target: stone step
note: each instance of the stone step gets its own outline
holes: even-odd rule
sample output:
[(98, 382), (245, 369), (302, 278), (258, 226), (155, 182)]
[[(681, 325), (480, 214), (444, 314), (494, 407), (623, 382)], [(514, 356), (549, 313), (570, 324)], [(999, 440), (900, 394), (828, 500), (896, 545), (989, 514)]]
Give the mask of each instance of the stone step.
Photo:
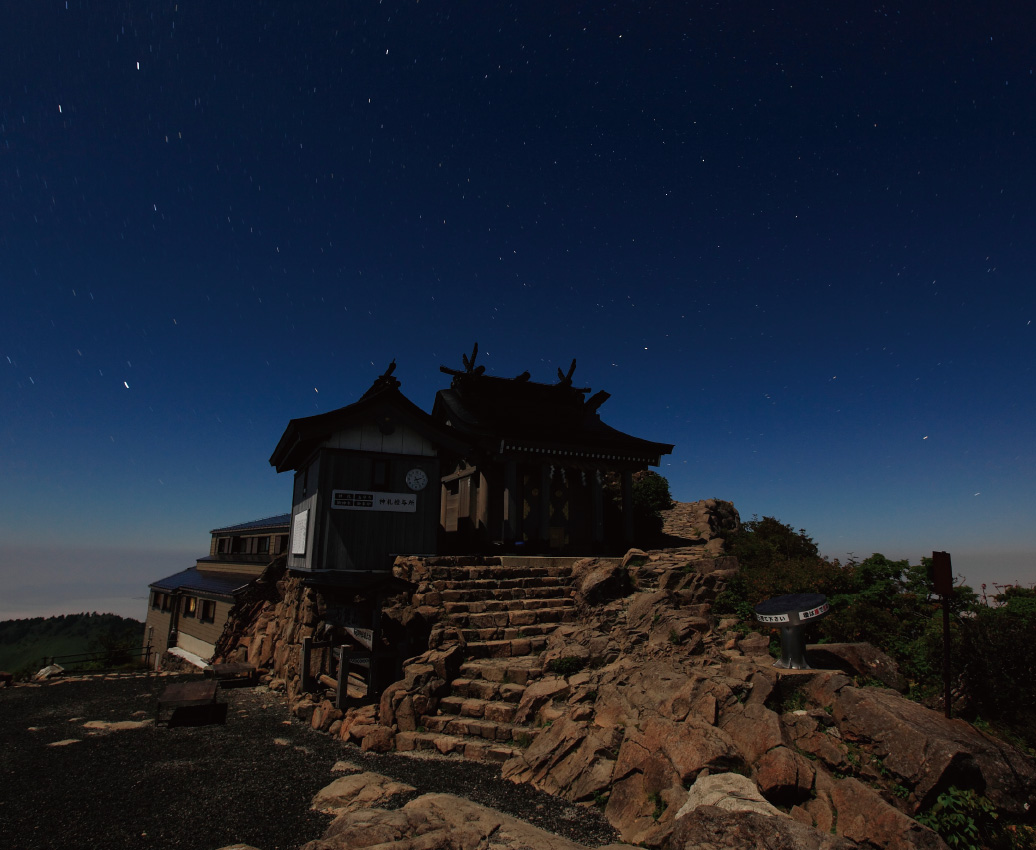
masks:
[(501, 612), (536, 610), (543, 608), (575, 608), (575, 601), (569, 596), (561, 597), (527, 598), (489, 599), (474, 601), (458, 601), (443, 603), (444, 610), (449, 614)]
[(456, 626), (476, 629), (499, 628), (528, 628), (543, 624), (555, 625), (562, 622), (569, 622), (575, 619), (577, 613), (573, 603), (566, 606), (546, 607), (528, 609), (508, 610), (469, 613), (465, 612), (452, 613), (448, 616), (451, 623)]
[(455, 716), (462, 718), (482, 719), (493, 722), (502, 723), (512, 723), (518, 706), (514, 703), (488, 700), (475, 697), (468, 697), (456, 695), (451, 695), (441, 699), (438, 707), (439, 717)]
[(507, 743), (512, 741), (526, 747), (536, 738), (537, 730), (533, 728), (508, 722), (487, 720), (483, 718), (463, 717), (452, 715), (438, 715), (434, 716), (422, 716), (419, 722), (429, 733)]
[(508, 743), (464, 736), (456, 736), (425, 732), (401, 732), (396, 734), (396, 749), (401, 752), (415, 751), (437, 751), (444, 755), (455, 754), (469, 760), (493, 763), (501, 763), (520, 753), (522, 748)]
[(533, 655), (546, 649), (547, 643), (547, 636), (533, 636), (521, 638), (468, 642), (465, 653), (468, 658), (510, 658)]
[(438, 566), (430, 567), (421, 582), (464, 581), (487, 579), (535, 578), (550, 577), (569, 578), (571, 574), (571, 566), (485, 566), (448, 567)]
[(452, 695), (460, 697), (472, 697), (488, 701), (496, 701), (517, 704), (520, 700), (525, 690), (525, 684), (508, 683), (478, 678), (459, 677), (453, 680), (451, 687)]
[(534, 656), (524, 656), (515, 658), (483, 658), (466, 660), (459, 669), (459, 678), (495, 683), (502, 686), (511, 685), (525, 686), (530, 682), (542, 676), (542, 665), (540, 659)]
[(488, 600), (507, 600), (533, 598), (537, 599), (552, 598), (563, 598), (569, 596), (567, 588), (553, 586), (551, 587), (524, 587), (489, 589), (485, 588), (451, 589), (436, 592), (440, 595), (442, 602), (468, 602)]
[(533, 577), (524, 576), (520, 577), (475, 579), (467, 580), (434, 581), (423, 583), (419, 590), (432, 590), (442, 592), (449, 590), (502, 590), (524, 588), (543, 588), (550, 587), (554, 588), (567, 587), (570, 582), (566, 577), (548, 576)]
[[(469, 644), (519, 640), (523, 638), (532, 638), (548, 635), (554, 632), (559, 624), (552, 622), (551, 623), (533, 624), (520, 627), (510, 627), (498, 628), (494, 627), (480, 628), (460, 628), (459, 631), (464, 640)], [(519, 654), (528, 654), (524, 652)]]

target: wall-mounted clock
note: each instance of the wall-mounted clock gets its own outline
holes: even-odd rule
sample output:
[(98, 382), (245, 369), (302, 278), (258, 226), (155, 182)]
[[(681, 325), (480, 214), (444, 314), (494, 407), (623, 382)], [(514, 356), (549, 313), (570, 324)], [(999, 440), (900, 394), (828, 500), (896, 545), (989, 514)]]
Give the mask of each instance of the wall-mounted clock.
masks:
[(414, 468), (407, 472), (405, 478), (405, 482), (410, 489), (416, 492), (424, 489), (428, 483), (428, 476), (422, 469)]

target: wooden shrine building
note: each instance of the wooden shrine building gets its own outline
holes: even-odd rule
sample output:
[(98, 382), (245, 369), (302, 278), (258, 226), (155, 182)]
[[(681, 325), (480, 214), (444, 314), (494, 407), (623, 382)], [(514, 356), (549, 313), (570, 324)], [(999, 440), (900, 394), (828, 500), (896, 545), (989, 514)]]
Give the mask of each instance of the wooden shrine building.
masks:
[(674, 446), (633, 437), (603, 423), (597, 411), (610, 394), (573, 386), (574, 360), (566, 375), (559, 368), (557, 384), (534, 383), (527, 372), (512, 379), (489, 376), (475, 364), (477, 344), (470, 360), (464, 356), (464, 370), (441, 369), (452, 376), (451, 387), (437, 392), (432, 415), (434, 420), (462, 436), (469, 448), (457, 466), (443, 477), (442, 527), (447, 548), (482, 551), (492, 545), (529, 554), (596, 554), (625, 550), (633, 542), (632, 473), (659, 465), (661, 456), (670, 453)]
[(623, 551), (632, 541), (632, 473), (656, 465), (674, 447), (628, 435), (603, 423), (597, 411), (610, 394), (572, 386), (575, 364), (553, 384), (533, 382), (527, 372), (513, 379), (485, 375), (484, 366), (476, 366), (477, 345), (461, 371), (442, 367), (452, 378), (451, 386), (437, 393), (430, 416), (401, 394), (393, 363), (359, 400), (335, 411), (290, 421), (269, 462), (280, 472), (294, 470), (291, 531), (287, 559), (288, 569), (316, 573), (338, 572), (345, 584), (363, 585), (360, 574), (389, 574), (393, 555), (455, 553), (593, 554)]

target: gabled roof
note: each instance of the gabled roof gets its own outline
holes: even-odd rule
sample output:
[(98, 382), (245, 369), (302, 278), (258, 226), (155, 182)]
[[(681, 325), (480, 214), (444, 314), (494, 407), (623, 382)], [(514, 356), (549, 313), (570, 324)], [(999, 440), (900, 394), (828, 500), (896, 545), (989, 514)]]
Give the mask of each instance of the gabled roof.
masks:
[(641, 439), (612, 428), (601, 421), (596, 409), (608, 398), (607, 393), (597, 393), (589, 399), (583, 398), (590, 390), (572, 387), (569, 382), (549, 385), (530, 381), (526, 375), (513, 379), (469, 373), (456, 375), (450, 388), (437, 393), (433, 413), (435, 420), (449, 425), (488, 450), (506, 452), (556, 453), (567, 456), (641, 463), (658, 464), (661, 455), (672, 453), (673, 445)]
[(210, 534), (223, 533), (229, 533), (270, 529), (277, 529), (282, 527), (286, 530), (290, 525), (291, 517), (291, 513), (287, 513), (235, 525), (213, 529)]
[(290, 421), (270, 458), (270, 464), (280, 472), (297, 469), (321, 443), (337, 431), (355, 424), (388, 420), (407, 425), (424, 434), (431, 442), (461, 454), (465, 448), (464, 442), (434, 420), (430, 415), (414, 404), (400, 392), (396, 381), (386, 382), (382, 376), (358, 401), (333, 411)]
[(201, 571), (194, 567), (152, 583), (149, 588), (170, 593), (177, 590), (187, 590), (227, 596), (232, 596), (247, 587), (257, 576), (253, 575), (226, 573), (212, 573)]

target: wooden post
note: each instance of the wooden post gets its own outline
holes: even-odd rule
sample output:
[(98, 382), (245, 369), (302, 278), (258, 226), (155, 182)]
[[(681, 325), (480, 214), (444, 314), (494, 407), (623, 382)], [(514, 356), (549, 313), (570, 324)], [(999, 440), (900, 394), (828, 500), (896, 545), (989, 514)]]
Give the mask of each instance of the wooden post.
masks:
[(632, 472), (628, 470), (622, 471), (622, 501), (623, 529), (624, 541), (627, 546), (632, 546), (634, 539), (633, 504), (632, 501)]
[(540, 469), (540, 491), (538, 535), (545, 549), (549, 545), (550, 537), (549, 527), (551, 494), (552, 482), (550, 465), (544, 463)]
[(303, 693), (309, 693), (309, 670), (312, 638), (308, 636), (304, 636), (302, 640), (301, 660), (300, 681), (300, 688)]
[(591, 500), (591, 516), (592, 540), (595, 545), (603, 544), (604, 538), (603, 493), (598, 471), (591, 469), (590, 476)]
[(341, 645), (339, 649), (339, 662), (337, 674), (337, 683), (335, 707), (341, 710), (347, 697), (349, 662), (350, 651), (346, 645)]
[(504, 511), (503, 540), (508, 544), (513, 543), (517, 538), (517, 516), (518, 512), (517, 499), (517, 469), (515, 460), (507, 460), (505, 467)]
[(951, 718), (952, 709), (951, 702), (950, 618), (949, 611), (949, 601), (953, 591), (952, 571), (950, 553), (933, 551), (932, 560), (931, 578), (935, 592), (939, 594), (942, 600), (944, 645), (943, 650), (944, 704), (944, 712), (947, 719)]

